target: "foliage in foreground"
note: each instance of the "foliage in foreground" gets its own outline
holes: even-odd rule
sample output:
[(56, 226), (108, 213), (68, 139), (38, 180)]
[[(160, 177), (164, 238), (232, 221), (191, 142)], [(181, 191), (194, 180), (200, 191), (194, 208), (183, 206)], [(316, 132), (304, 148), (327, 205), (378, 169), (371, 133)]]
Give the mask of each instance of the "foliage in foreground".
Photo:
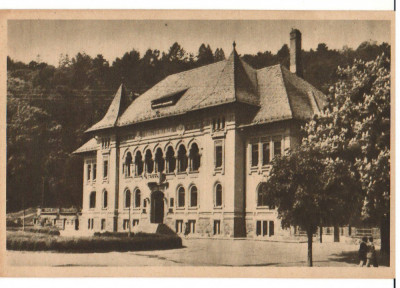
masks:
[(182, 240), (178, 236), (164, 235), (135, 235), (131, 237), (115, 237), (111, 236), (97, 237), (60, 237), (49, 235), (43, 235), (27, 233), (7, 233), (7, 250), (32, 251), (49, 251), (73, 253), (97, 253), (114, 251), (121, 252), (132, 251), (155, 250), (182, 248)]

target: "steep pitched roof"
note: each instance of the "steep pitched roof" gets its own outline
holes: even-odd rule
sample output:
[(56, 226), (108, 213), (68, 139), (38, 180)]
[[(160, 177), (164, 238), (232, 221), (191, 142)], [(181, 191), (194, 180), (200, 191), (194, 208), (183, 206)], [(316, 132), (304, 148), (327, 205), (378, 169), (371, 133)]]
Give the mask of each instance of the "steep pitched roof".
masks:
[(96, 151), (98, 147), (98, 144), (96, 139), (94, 138), (92, 138), (72, 153), (75, 154), (85, 153), (87, 152)]
[(104, 129), (114, 127), (116, 124), (118, 119), (126, 109), (131, 102), (128, 96), (125, 88), (123, 84), (121, 84), (112, 101), (105, 116), (98, 122), (85, 131), (87, 132)]
[[(227, 60), (222, 61), (194, 69), (171, 75), (160, 82), (136, 99), (127, 109), (123, 114), (118, 121), (118, 127), (162, 117), (182, 114), (193, 110), (205, 108), (233, 102), (239, 102), (257, 106), (259, 105), (259, 99), (256, 90), (256, 71), (247, 65), (245, 68), (235, 49)], [(174, 105), (167, 105), (157, 110), (152, 103), (161, 99), (170, 97), (184, 91), (184, 92)]]
[(325, 104), (325, 96), (318, 90), (304, 80), (280, 65), (272, 66), (256, 70), (240, 59), (235, 47), (227, 60), (222, 61), (179, 73), (170, 75), (137, 98), (128, 106), (129, 100), (122, 84), (116, 94), (104, 118), (86, 131), (87, 132), (118, 126), (124, 126), (159, 118), (184, 114), (190, 111), (236, 102), (248, 104), (258, 108), (248, 124), (265, 123), (287, 119), (306, 119), (319, 112)]
[(290, 71), (283, 66), (279, 64), (257, 70), (258, 88), (260, 99), (260, 108), (251, 122), (252, 124), (261, 123), (266, 123), (288, 119), (309, 119), (313, 115), (320, 112), (326, 103), (325, 95), (306, 81)]

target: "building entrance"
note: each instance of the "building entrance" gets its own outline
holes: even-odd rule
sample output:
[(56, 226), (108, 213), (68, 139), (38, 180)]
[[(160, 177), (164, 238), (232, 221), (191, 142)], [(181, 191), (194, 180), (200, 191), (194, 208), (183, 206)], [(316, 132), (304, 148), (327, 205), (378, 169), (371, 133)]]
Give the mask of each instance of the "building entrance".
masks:
[(150, 216), (151, 223), (163, 223), (164, 211), (164, 195), (161, 191), (156, 191), (151, 194), (151, 218)]

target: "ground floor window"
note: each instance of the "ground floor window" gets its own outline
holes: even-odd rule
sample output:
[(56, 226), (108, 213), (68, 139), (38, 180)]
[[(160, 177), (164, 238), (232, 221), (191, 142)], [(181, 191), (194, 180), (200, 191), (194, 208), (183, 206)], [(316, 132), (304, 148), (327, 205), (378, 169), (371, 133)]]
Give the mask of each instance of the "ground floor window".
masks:
[(123, 230), (127, 230), (129, 227), (129, 220), (128, 219), (124, 219), (123, 222)]
[(259, 236), (273, 236), (274, 234), (274, 221), (257, 221), (256, 224), (256, 235)]
[(220, 220), (214, 220), (214, 235), (220, 235)]
[(106, 219), (101, 219), (101, 230), (105, 230), (106, 228)]
[(183, 220), (176, 220), (176, 233), (182, 233), (183, 231)]
[(133, 219), (133, 220), (132, 224), (134, 228), (136, 226), (139, 225), (139, 219)]
[(188, 223), (189, 229), (189, 233), (193, 234), (195, 233), (195, 229), (196, 221), (194, 220), (189, 220)]
[(88, 230), (93, 230), (94, 226), (94, 219), (92, 218), (90, 219), (89, 217), (88, 222)]

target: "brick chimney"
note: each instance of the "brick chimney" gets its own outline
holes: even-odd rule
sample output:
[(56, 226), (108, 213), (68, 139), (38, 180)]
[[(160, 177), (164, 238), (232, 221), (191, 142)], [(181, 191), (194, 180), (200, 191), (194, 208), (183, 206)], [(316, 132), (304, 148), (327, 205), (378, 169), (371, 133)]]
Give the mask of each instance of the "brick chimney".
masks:
[(290, 70), (292, 73), (296, 73), (299, 77), (303, 77), (303, 69), (301, 55), (302, 45), (301, 32), (297, 29), (292, 29), (290, 33)]

